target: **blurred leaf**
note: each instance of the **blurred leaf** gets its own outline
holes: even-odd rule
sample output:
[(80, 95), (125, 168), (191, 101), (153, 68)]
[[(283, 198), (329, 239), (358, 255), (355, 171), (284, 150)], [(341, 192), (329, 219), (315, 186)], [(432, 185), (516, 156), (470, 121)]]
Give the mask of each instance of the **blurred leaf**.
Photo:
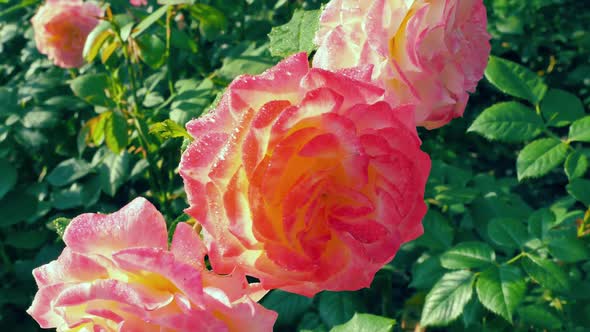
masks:
[(588, 161), (587, 156), (577, 151), (572, 151), (567, 158), (564, 166), (565, 172), (567, 176), (570, 181), (576, 178), (582, 177), (586, 172), (588, 168)]
[(424, 234), (415, 241), (417, 243), (433, 250), (445, 250), (451, 247), (453, 239), (453, 228), (449, 225), (449, 221), (442, 214), (430, 208), (423, 220)]
[(191, 139), (191, 136), (187, 133), (186, 129), (171, 120), (164, 120), (166, 121), (155, 123), (150, 128), (150, 133), (154, 134), (162, 139), (179, 138), (186, 138)]
[(60, 116), (56, 113), (51, 111), (33, 110), (26, 113), (23, 119), (23, 126), (27, 128), (50, 128), (54, 127), (60, 120)]
[(589, 259), (590, 255), (588, 249), (582, 240), (575, 238), (571, 238), (561, 238), (551, 239), (548, 245), (549, 252), (556, 258), (564, 262), (569, 263), (575, 263), (580, 261)]
[(453, 321), (462, 313), (463, 309), (472, 297), (475, 276), (472, 272), (465, 270), (446, 273), (426, 296), (424, 307), (422, 312), (420, 324), (423, 326), (440, 326), (445, 325)]
[(165, 64), (167, 59), (165, 55), (166, 51), (166, 44), (155, 34), (150, 34), (148, 35), (143, 35), (137, 39), (137, 43), (141, 52), (140, 53), (141, 59), (148, 65), (155, 70)]
[(528, 254), (522, 261), (522, 265), (524, 269), (531, 278), (542, 286), (546, 288), (560, 292), (567, 292), (570, 288), (567, 276), (561, 267), (550, 260)]
[(584, 116), (584, 106), (579, 98), (569, 92), (557, 89), (550, 89), (542, 101), (540, 106), (544, 117), (548, 126), (563, 127)]
[(535, 105), (539, 103), (543, 98), (547, 90), (547, 88), (542, 79), (525, 67), (511, 61), (493, 56), (489, 59), (488, 65), (485, 71), (485, 77), (496, 87), (501, 91), (512, 96), (528, 100)]
[(502, 102), (494, 105), (484, 110), (482, 114), (478, 116), (471, 126), (468, 131), (476, 132), (490, 140), (497, 140), (505, 142), (521, 142), (535, 138), (542, 132), (544, 127), (543, 122), (539, 116), (531, 109), (517, 102)]
[(270, 51), (273, 56), (280, 57), (287, 57), (295, 53), (305, 52), (309, 55), (316, 47), (314, 40), (316, 32), (319, 28), (319, 20), (322, 10), (295, 10), (292, 18), (287, 24), (273, 28), (269, 35), (270, 41)]
[(224, 58), (222, 67), (218, 71), (218, 76), (227, 81), (230, 82), (236, 77), (243, 74), (258, 75), (275, 64), (275, 60), (267, 54), (268, 50), (268, 45), (263, 45), (257, 48), (252, 44), (249, 45), (243, 44), (234, 49), (226, 58)]
[(38, 201), (35, 197), (25, 192), (19, 191), (14, 191), (5, 195), (0, 201), (0, 227), (9, 226), (26, 220), (35, 214), (37, 209)]
[(475, 326), (480, 323), (482, 317), (483, 317), (485, 309), (480, 302), (477, 297), (473, 297), (467, 304), (464, 308), (462, 316), (464, 326), (467, 327)]
[(366, 311), (365, 305), (356, 293), (348, 292), (333, 292), (325, 291), (319, 294), (318, 307), (320, 316), (325, 324), (330, 327), (344, 323), (351, 319), (356, 313)]
[(517, 219), (511, 218), (496, 218), (491, 220), (488, 226), (488, 234), (492, 240), (499, 245), (506, 246), (514, 249), (522, 247), (528, 239), (527, 231), (524, 224)]
[(430, 257), (421, 262), (417, 262), (412, 269), (412, 275), (411, 282), (409, 286), (414, 288), (421, 289), (429, 289), (445, 274), (446, 270), (441, 265), (439, 256), (433, 256), (435, 257)]
[(484, 267), (494, 262), (495, 258), (495, 254), (491, 247), (487, 244), (482, 242), (463, 242), (442, 254), (440, 260), (442, 266), (448, 269), (456, 269), (479, 268)]
[(127, 147), (128, 140), (127, 123), (125, 117), (117, 112), (112, 112), (106, 117), (104, 126), (105, 140), (106, 144), (113, 152), (117, 154), (123, 150)]
[(535, 178), (543, 176), (558, 166), (565, 160), (567, 153), (568, 145), (557, 139), (553, 138), (543, 138), (535, 141), (527, 145), (519, 154), (517, 161), (517, 166), (518, 180), (520, 181), (529, 178)]
[(539, 328), (543, 328), (553, 330), (558, 330), (562, 328), (562, 324), (559, 318), (549, 311), (542, 307), (538, 305), (531, 305), (522, 308), (518, 311), (521, 321), (527, 325), (533, 326)]
[(45, 231), (33, 230), (35, 231), (27, 231), (11, 232), (10, 236), (6, 238), (5, 243), (8, 245), (18, 249), (35, 249), (40, 247), (44, 245), (48, 238), (48, 233)]
[(227, 20), (223, 12), (222, 12), (216, 8), (206, 4), (200, 3), (196, 3), (189, 8), (192, 17), (200, 22), (200, 31), (203, 36), (208, 40), (213, 40), (222, 32), (227, 28)]
[(109, 108), (113, 108), (116, 106), (112, 100), (107, 96), (107, 91), (109, 90), (111, 82), (109, 76), (106, 74), (86, 74), (78, 77), (70, 81), (70, 86), (75, 95), (91, 104)]
[(0, 200), (16, 185), (18, 176), (16, 168), (10, 163), (6, 160), (0, 158)]
[(590, 180), (582, 179), (578, 178), (573, 180), (566, 186), (567, 192), (571, 195), (577, 200), (581, 202), (586, 206), (590, 206)]
[(73, 183), (70, 187), (58, 189), (58, 190), (53, 192), (51, 196), (51, 200), (54, 207), (59, 210), (65, 210), (74, 208), (82, 206), (84, 202), (82, 193), (83, 189), (82, 185), (79, 183)]
[(54, 227), (56, 232), (60, 238), (63, 238), (63, 236), (67, 227), (71, 221), (71, 219), (62, 217), (58, 218), (57, 218), (52, 221), (53, 227)]
[(106, 154), (99, 172), (101, 180), (101, 185), (103, 192), (112, 197), (116, 195), (117, 191), (121, 185), (127, 181), (129, 173), (130, 163), (131, 156), (126, 151), (119, 154), (115, 154), (110, 152)]
[(524, 298), (526, 287), (525, 280), (521, 273), (519, 268), (507, 265), (503, 265), (499, 267), (491, 267), (480, 274), (476, 284), (476, 288), (479, 299), (484, 306), (493, 312), (503, 317), (507, 320), (512, 323), (512, 314), (518, 305)]
[(60, 163), (51, 171), (47, 177), (49, 183), (54, 186), (63, 186), (71, 183), (87, 175), (91, 170), (91, 166), (85, 161), (80, 159), (72, 158)]
[(90, 33), (87, 37), (85, 43), (83, 51), (83, 55), (87, 62), (91, 63), (95, 58), (105, 42), (109, 37), (113, 37), (115, 35), (112, 29), (113, 27), (110, 21), (102, 20)]
[(590, 115), (583, 118), (575, 121), (571, 126), (569, 130), (569, 134), (568, 139), (572, 141), (590, 142)]
[(170, 5), (164, 5), (152, 13), (141, 21), (133, 30), (131, 37), (135, 39), (160, 19), (164, 15), (165, 15)]
[(291, 326), (297, 322), (301, 317), (312, 305), (313, 299), (303, 296), (278, 290), (274, 290), (265, 296), (261, 302), (262, 305), (268, 309), (276, 311), (279, 315), (275, 325), (277, 327), (284, 326)]
[(391, 332), (396, 322), (393, 319), (374, 315), (370, 314), (362, 314), (356, 313), (351, 320), (341, 325), (336, 326), (329, 331), (332, 332)]

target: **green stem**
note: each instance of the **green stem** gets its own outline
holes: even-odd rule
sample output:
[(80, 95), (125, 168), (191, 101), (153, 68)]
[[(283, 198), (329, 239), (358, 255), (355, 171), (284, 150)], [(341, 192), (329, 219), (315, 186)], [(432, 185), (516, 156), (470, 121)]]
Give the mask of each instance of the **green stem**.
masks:
[(5, 269), (9, 271), (12, 270), (12, 263), (5, 250), (4, 245), (1, 241), (0, 243), (0, 256), (5, 267)]
[(516, 262), (521, 258), (525, 256), (526, 256), (526, 254), (525, 252), (521, 252), (521, 253), (511, 259), (504, 264), (508, 265), (512, 264)]
[(166, 25), (166, 46), (165, 55), (168, 67), (167, 69), (168, 83), (170, 94), (173, 95), (175, 94), (174, 83), (172, 75), (171, 51), (171, 22), (173, 14), (173, 6), (169, 6), (167, 10)]

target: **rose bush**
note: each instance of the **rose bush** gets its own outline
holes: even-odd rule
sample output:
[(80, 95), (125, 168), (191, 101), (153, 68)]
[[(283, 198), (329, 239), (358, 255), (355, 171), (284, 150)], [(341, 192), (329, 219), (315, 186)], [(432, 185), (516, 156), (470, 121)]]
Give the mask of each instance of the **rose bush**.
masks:
[(426, 209), (423, 198), (425, 184), (430, 168), (430, 159), (420, 148), (420, 142), (413, 123), (412, 107), (392, 107), (383, 101), (384, 90), (356, 78), (367, 79), (371, 73), (367, 68), (336, 73), (309, 67), (306, 53), (298, 53), (259, 76), (240, 76), (228, 88), (215, 110), (206, 116), (192, 121), (186, 127), (195, 140), (181, 157), (180, 173), (184, 180), (190, 206), (187, 212), (203, 225), (204, 238), (213, 269), (219, 273), (228, 273), (237, 268), (259, 279), (265, 288), (277, 288), (309, 296), (324, 290), (354, 290), (369, 286), (376, 271), (392, 259), (401, 244), (414, 239), (422, 233), (421, 221)]
[(320, 29), (316, 36), (316, 42), (319, 46), (313, 66), (330, 70), (374, 64), (373, 80), (385, 89), (387, 100), (393, 103), (408, 103), (416, 106), (416, 124), (430, 129), (443, 126), (454, 118), (462, 116), (469, 96), (467, 92), (473, 92), (484, 71), (490, 51), (489, 36), (486, 30), (486, 11), (482, 0), (375, 0), (371, 1), (351, 0), (332, 0), (321, 15)]
[(83, 53), (84, 44), (88, 35), (99, 22), (98, 18), (103, 15), (101, 8), (94, 3), (90, 2), (84, 2), (80, 0), (47, 0), (39, 9), (35, 15), (31, 20), (35, 36), (36, 45), (39, 51), (44, 54), (58, 66), (65, 68), (75, 68), (80, 67), (84, 64)]
[(225, 276), (217, 275), (205, 269), (203, 260), (206, 252), (196, 232), (186, 223), (178, 224), (169, 251), (166, 224), (161, 214), (146, 199), (138, 198), (111, 215), (84, 214), (74, 219), (66, 230), (63, 239), (67, 246), (58, 259), (32, 271), (39, 288), (32, 305), (28, 311), (43, 328), (55, 328), (59, 331), (79, 330), (109, 331), (271, 331), (277, 314), (255, 303), (250, 296), (256, 298), (263, 294), (257, 285), (248, 285), (244, 275), (237, 273)]

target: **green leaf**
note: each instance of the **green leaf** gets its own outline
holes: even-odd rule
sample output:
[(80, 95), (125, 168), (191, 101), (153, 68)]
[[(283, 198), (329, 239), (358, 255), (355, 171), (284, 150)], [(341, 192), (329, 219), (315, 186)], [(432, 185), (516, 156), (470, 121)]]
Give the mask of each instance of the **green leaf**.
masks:
[(151, 34), (147, 35), (143, 35), (137, 39), (137, 43), (139, 47), (141, 59), (148, 65), (152, 68), (156, 69), (160, 67), (165, 63), (167, 59), (165, 55), (166, 51), (166, 44), (155, 34)]
[(230, 82), (236, 77), (243, 74), (257, 75), (274, 65), (276, 62), (273, 58), (268, 55), (268, 45), (261, 45), (260, 47), (256, 48), (254, 44), (242, 44), (238, 46), (224, 58), (222, 67), (217, 72), (219, 77), (229, 82)]
[(348, 292), (330, 292), (326, 291), (319, 294), (319, 299), (318, 308), (320, 316), (325, 324), (330, 327), (344, 323), (351, 319), (356, 312), (364, 312), (366, 309), (362, 300), (356, 293)]
[(587, 156), (577, 151), (573, 151), (575, 152), (570, 153), (566, 160), (564, 167), (566, 175), (570, 181), (574, 179), (582, 177), (586, 172), (588, 168), (588, 161)]
[(484, 110), (482, 114), (478, 116), (471, 126), (468, 131), (476, 132), (488, 139), (506, 142), (521, 142), (535, 138), (542, 132), (544, 127), (542, 119), (531, 109), (518, 102), (502, 102), (494, 105)]
[(85, 43), (83, 51), (83, 55), (87, 62), (91, 62), (95, 59), (106, 40), (110, 37), (114, 36), (114, 32), (112, 30), (113, 26), (110, 21), (102, 20), (90, 33), (87, 37)]
[(51, 222), (56, 232), (60, 238), (63, 238), (63, 236), (67, 227), (71, 221), (71, 219), (62, 217), (55, 219)]
[(60, 116), (55, 112), (49, 111), (35, 110), (27, 112), (23, 118), (23, 126), (27, 128), (35, 128), (39, 129), (48, 128), (53, 128), (58, 124), (60, 120)]
[(74, 183), (69, 187), (61, 189), (52, 193), (51, 198), (52, 205), (59, 210), (65, 210), (74, 208), (82, 206), (84, 204), (83, 197), (83, 186), (79, 183)]
[(426, 296), (424, 307), (422, 312), (420, 325), (425, 326), (440, 326), (445, 325), (453, 321), (462, 313), (463, 309), (472, 297), (475, 276), (472, 272), (465, 270), (446, 273), (441, 279)]
[(25, 192), (13, 191), (4, 196), (0, 201), (0, 227), (10, 226), (26, 220), (35, 214), (37, 210), (38, 200), (33, 196)]
[(525, 225), (517, 219), (511, 218), (494, 218), (488, 224), (488, 234), (495, 243), (499, 245), (508, 247), (513, 249), (522, 247), (528, 241), (528, 234)]
[(274, 290), (265, 296), (261, 302), (262, 305), (268, 309), (276, 311), (279, 315), (275, 324), (277, 327), (282, 326), (291, 326), (297, 323), (301, 316), (312, 306), (313, 299), (307, 297), (278, 290)]
[(119, 154), (115, 154), (110, 152), (105, 156), (99, 172), (101, 181), (101, 185), (103, 192), (112, 197), (116, 195), (117, 191), (127, 180), (130, 173), (130, 162), (131, 156), (126, 152)]
[(494, 266), (486, 270), (479, 275), (476, 285), (476, 288), (479, 299), (484, 306), (493, 312), (501, 316), (512, 323), (512, 314), (518, 305), (522, 300), (524, 296), (526, 288), (525, 280), (521, 273), (519, 268), (507, 265), (498, 267)]
[(590, 258), (588, 249), (583, 241), (579, 239), (575, 238), (567, 237), (569, 238), (559, 238), (551, 239), (548, 245), (549, 252), (556, 258), (564, 262), (569, 263), (575, 263)]
[(561, 267), (550, 260), (528, 254), (522, 261), (522, 265), (524, 269), (531, 278), (542, 286), (546, 288), (560, 292), (567, 292), (570, 288), (567, 276)]
[(528, 230), (529, 234), (536, 238), (543, 239), (546, 237), (554, 222), (556, 218), (555, 214), (550, 210), (546, 208), (543, 208), (531, 214), (528, 221)]
[(336, 326), (329, 332), (391, 332), (396, 322), (393, 319), (374, 315), (370, 314), (362, 314), (356, 313), (351, 320), (341, 325)]
[(175, 122), (171, 120), (166, 120), (164, 121), (153, 124), (150, 128), (150, 133), (154, 134), (164, 140), (172, 138), (184, 138), (191, 139), (191, 136), (187, 133), (186, 129), (179, 125)]
[(304, 52), (309, 54), (317, 48), (313, 41), (316, 33), (319, 28), (319, 19), (322, 12), (321, 9), (305, 11), (297, 9), (294, 13), (292, 19), (283, 26), (273, 27), (269, 35), (270, 41), (270, 51), (273, 56), (282, 57), (287, 57), (295, 53)]
[(538, 328), (544, 329), (548, 329), (554, 331), (561, 329), (562, 323), (560, 319), (553, 314), (553, 313), (538, 305), (532, 305), (521, 308), (518, 312), (521, 320), (524, 324)]
[(63, 186), (71, 183), (85, 176), (91, 172), (91, 166), (85, 161), (80, 159), (72, 158), (60, 163), (51, 171), (47, 177), (49, 183), (54, 186)]
[(570, 195), (587, 206), (590, 206), (590, 180), (578, 178), (573, 180), (565, 187)]
[(125, 117), (117, 112), (111, 112), (109, 116), (105, 120), (105, 128), (104, 126), (105, 140), (106, 144), (113, 152), (117, 154), (124, 150), (127, 146), (128, 140), (127, 123)]
[(429, 289), (444, 275), (446, 271), (441, 265), (439, 256), (434, 256), (418, 262), (413, 266), (412, 271), (412, 275), (411, 282), (409, 286), (414, 288), (421, 289)]
[(565, 160), (567, 153), (568, 145), (557, 139), (553, 138), (543, 138), (535, 141), (527, 145), (519, 154), (517, 161), (517, 166), (518, 180), (520, 181), (527, 178), (534, 178), (543, 176), (559, 165)]
[(136, 38), (160, 19), (167, 11), (169, 7), (169, 5), (164, 5), (145, 18), (136, 26), (131, 35), (132, 38)]
[(17, 171), (15, 167), (5, 159), (0, 159), (0, 200), (16, 185), (17, 181)]
[(569, 92), (557, 89), (550, 89), (542, 101), (540, 107), (548, 126), (559, 127), (563, 127), (584, 116), (584, 106), (579, 98)]
[(10, 246), (19, 249), (35, 249), (40, 247), (44, 245), (48, 238), (48, 231), (43, 231), (36, 230), (32, 231), (28, 231), (12, 232), (9, 237), (6, 238), (5, 243)]
[(208, 40), (213, 40), (226, 29), (228, 24), (227, 19), (223, 12), (212, 6), (202, 3), (198, 3), (193, 5), (189, 8), (191, 16), (195, 19), (199, 21), (200, 25), (199, 27), (202, 35)]
[(106, 74), (86, 74), (78, 77), (70, 81), (70, 86), (75, 95), (80, 98), (93, 105), (101, 106), (109, 108), (113, 108), (117, 105), (107, 96), (107, 92), (109, 89), (111, 84), (109, 76)]
[(443, 215), (430, 208), (423, 221), (424, 233), (421, 237), (416, 240), (417, 243), (433, 250), (445, 250), (451, 247), (453, 239), (453, 230), (448, 221)]
[(458, 269), (479, 268), (484, 267), (494, 262), (495, 258), (495, 254), (491, 247), (485, 243), (481, 242), (463, 242), (444, 253), (440, 258), (442, 266), (448, 269)]
[(488, 65), (485, 71), (485, 76), (488, 80), (492, 84), (501, 91), (509, 95), (527, 100), (536, 105), (542, 100), (547, 90), (547, 87), (541, 78), (525, 67), (514, 62), (493, 56), (489, 59)]
[(583, 118), (575, 121), (571, 126), (569, 130), (569, 134), (568, 139), (572, 141), (590, 142), (590, 115)]

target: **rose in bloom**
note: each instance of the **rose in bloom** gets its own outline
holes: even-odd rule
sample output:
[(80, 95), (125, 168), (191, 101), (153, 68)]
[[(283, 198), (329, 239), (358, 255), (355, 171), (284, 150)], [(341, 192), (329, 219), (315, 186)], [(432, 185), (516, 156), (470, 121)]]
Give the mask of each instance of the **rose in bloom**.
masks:
[(215, 110), (206, 116), (190, 122), (186, 127), (195, 140), (183, 154), (180, 167), (190, 205), (186, 212), (202, 224), (204, 239), (213, 269), (219, 273), (229, 273), (236, 267), (259, 279), (265, 289), (277, 288), (309, 296), (323, 290), (355, 290), (370, 285), (375, 273), (392, 258), (402, 243), (414, 239), (422, 233), (421, 220), (426, 210), (423, 200), (424, 189), (430, 166), (430, 158), (420, 150), (420, 143), (414, 126), (412, 109), (405, 107), (394, 109), (383, 100), (384, 90), (357, 78), (369, 79), (371, 71), (357, 69), (336, 73), (309, 67), (306, 53), (300, 53), (289, 58), (259, 76), (241, 76), (230, 85)]
[(41, 53), (46, 55), (58, 66), (65, 68), (75, 68), (80, 67), (84, 64), (83, 53), (84, 44), (88, 35), (99, 22), (98, 18), (102, 15), (102, 9), (92, 2), (83, 2), (80, 0), (48, 0), (45, 4), (40, 7), (38, 11), (31, 20), (33, 27), (35, 41), (38, 49)]
[(43, 328), (55, 328), (59, 331), (186, 331), (271, 331), (276, 315), (253, 301), (249, 295), (256, 296), (257, 286), (250, 286), (243, 275), (238, 273), (226, 276), (217, 275), (205, 269), (203, 260), (205, 249), (199, 237), (187, 223), (178, 224), (169, 251), (165, 220), (155, 207), (143, 198), (139, 198), (111, 215), (85, 214), (73, 219), (65, 232), (63, 239), (67, 246), (58, 259), (32, 271), (39, 289), (28, 312)]
[(332, 0), (327, 6), (321, 17), (320, 29), (315, 39), (319, 49), (314, 59), (314, 66), (331, 70), (366, 65), (374, 65), (373, 80), (386, 90), (386, 99), (391, 102), (412, 104), (416, 105), (416, 124), (430, 129), (443, 126), (454, 118), (462, 116), (468, 99), (468, 92), (473, 92), (485, 69), (490, 51), (489, 36), (486, 30), (486, 10), (481, 0)]

